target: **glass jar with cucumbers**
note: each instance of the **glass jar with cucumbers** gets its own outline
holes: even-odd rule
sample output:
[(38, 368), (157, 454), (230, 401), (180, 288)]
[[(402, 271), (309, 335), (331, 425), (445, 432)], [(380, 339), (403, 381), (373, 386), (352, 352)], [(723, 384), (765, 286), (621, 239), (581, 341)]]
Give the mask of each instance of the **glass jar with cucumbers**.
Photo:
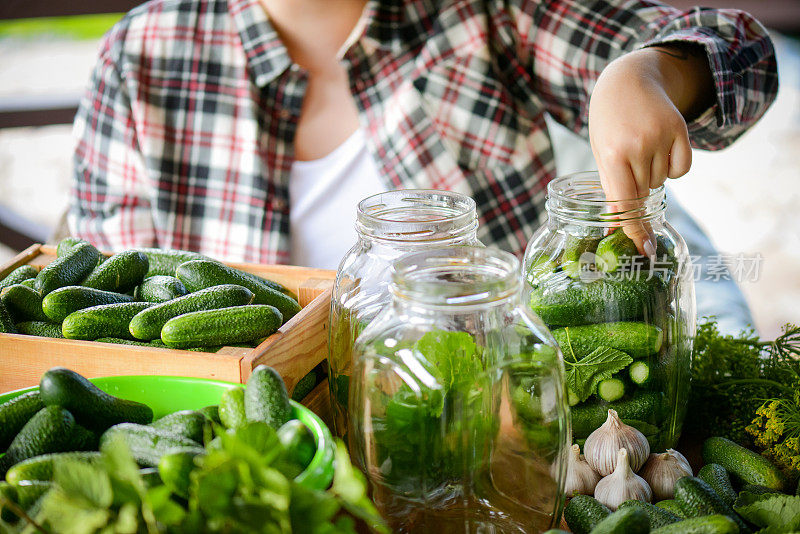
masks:
[(580, 444), (606, 420), (609, 408), (615, 410), (622, 421), (639, 429), (647, 438), (653, 451), (674, 447), (679, 437), (688, 399), (692, 345), (695, 332), (694, 280), (685, 241), (665, 219), (666, 200), (663, 187), (652, 190), (648, 196), (635, 200), (611, 201), (604, 195), (597, 172), (583, 172), (555, 179), (548, 185), (547, 222), (529, 241), (522, 271), (531, 289), (530, 307), (547, 325), (563, 351), (574, 439)]
[(339, 436), (345, 436), (347, 428), (347, 408), (353, 343), (363, 329), (389, 302), (388, 288), (390, 280), (389, 269), (392, 261), (407, 253), (445, 246), (481, 245), (477, 237), (477, 215), (475, 201), (460, 193), (432, 190), (399, 190), (372, 195), (358, 204), (356, 228), (359, 238), (340, 263), (331, 298), (328, 351), (329, 381), (333, 409), (334, 429)]
[(352, 460), (367, 474), (373, 500), (393, 532), (527, 533), (544, 531), (554, 526), (560, 514), (569, 434), (569, 425), (561, 355), (547, 330), (522, 298), (519, 262), (512, 254), (491, 248), (449, 247), (403, 256), (392, 267), (391, 301), (355, 341), (349, 405), (349, 441)]

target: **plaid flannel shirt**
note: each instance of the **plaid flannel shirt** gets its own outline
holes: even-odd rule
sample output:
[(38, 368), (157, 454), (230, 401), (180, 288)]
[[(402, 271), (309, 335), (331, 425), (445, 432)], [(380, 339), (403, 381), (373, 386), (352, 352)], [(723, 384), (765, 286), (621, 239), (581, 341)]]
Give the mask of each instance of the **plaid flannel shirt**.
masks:
[[(732, 142), (764, 113), (778, 90), (773, 46), (763, 26), (742, 11), (697, 9), (686, 13), (645, 0), (369, 0), (355, 35), (342, 57), (367, 140), (386, 188), (432, 188), (459, 191), (476, 199), (480, 221), (479, 239), (519, 254), (543, 218), (546, 183), (555, 176), (554, 157), (544, 118), (546, 111), (572, 130), (586, 135), (589, 97), (600, 72), (611, 60), (637, 48), (680, 41), (704, 46), (716, 85), (716, 104), (688, 126), (694, 146), (714, 150)], [(292, 62), (258, 0), (152, 0), (127, 14), (104, 39), (95, 70), (75, 122), (74, 194), (69, 219), (72, 232), (109, 250), (148, 245), (194, 250), (222, 259), (280, 264), (289, 260), (289, 211), (288, 182), (293, 161), (293, 142), (309, 75)]]

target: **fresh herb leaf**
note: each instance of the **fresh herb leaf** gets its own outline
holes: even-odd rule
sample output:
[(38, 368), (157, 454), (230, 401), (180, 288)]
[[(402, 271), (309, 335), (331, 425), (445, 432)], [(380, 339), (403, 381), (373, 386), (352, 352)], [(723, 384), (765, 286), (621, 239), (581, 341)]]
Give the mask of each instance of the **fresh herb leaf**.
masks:
[(425, 334), (416, 342), (416, 350), (424, 356), (426, 360), (437, 368), (441, 376), (440, 384), (447, 391), (465, 384), (473, 383), (484, 369), (476, 343), (470, 334), (466, 332), (456, 332), (437, 330)]
[(583, 358), (577, 361), (572, 361), (565, 358), (566, 381), (571, 391), (577, 395), (581, 402), (585, 401), (596, 389), (600, 381), (607, 379), (633, 362), (632, 358), (624, 352), (608, 347), (601, 346)]
[(337, 442), (335, 456), (335, 466), (332, 492), (341, 498), (343, 505), (352, 515), (361, 519), (369, 525), (373, 525), (374, 530), (382, 534), (389, 534), (389, 530), (384, 526), (381, 517), (366, 493), (366, 485), (362, 474), (353, 467), (343, 442)]
[(783, 529), (787, 532), (800, 529), (800, 496), (791, 496), (779, 493), (758, 495), (746, 493), (736, 502), (735, 511), (746, 520), (760, 527), (773, 527)]

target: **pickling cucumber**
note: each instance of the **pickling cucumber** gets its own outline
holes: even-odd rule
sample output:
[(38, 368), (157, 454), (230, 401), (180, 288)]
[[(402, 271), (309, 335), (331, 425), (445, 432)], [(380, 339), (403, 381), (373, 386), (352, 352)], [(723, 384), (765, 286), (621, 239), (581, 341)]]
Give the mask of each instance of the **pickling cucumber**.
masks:
[(146, 274), (145, 278), (160, 275), (174, 276), (178, 266), (188, 261), (201, 259), (214, 261), (207, 256), (194, 252), (189, 251), (151, 248), (136, 248), (147, 256), (149, 268)]
[(130, 338), (129, 324), (132, 318), (141, 311), (153, 305), (151, 303), (141, 302), (125, 302), (91, 307), (74, 312), (67, 316), (62, 323), (62, 332), (65, 338), (74, 339), (94, 340), (103, 337)]
[(27, 321), (25, 322), (17, 323), (16, 328), (20, 334), (53, 338), (63, 338), (60, 324), (54, 324), (49, 322), (39, 321)]
[(12, 316), (15, 322), (32, 321), (47, 321), (48, 319), (42, 309), (42, 296), (35, 290), (21, 284), (15, 284), (5, 288), (0, 291), (0, 300)]
[(623, 228), (619, 228), (611, 234), (601, 240), (597, 246), (596, 253), (596, 266), (600, 271), (609, 272), (615, 272), (618, 268), (626, 259), (630, 261), (634, 256), (638, 255), (638, 251), (634, 243), (624, 232)]
[(213, 310), (191, 312), (172, 318), (165, 323), (161, 331), (161, 339), (166, 345), (175, 348), (222, 345), (245, 342), (271, 335), (281, 326), (282, 320), (280, 312), (272, 306), (264, 305), (245, 305)]
[(600, 346), (609, 347), (624, 352), (634, 358), (642, 358), (656, 353), (660, 350), (663, 340), (663, 332), (659, 327), (642, 322), (624, 321), (622, 322), (600, 323), (552, 329), (552, 334), (561, 347), (564, 354), (569, 356), (574, 355), (579, 360), (591, 353)]
[(20, 284), (26, 280), (33, 279), (37, 276), (38, 270), (34, 267), (30, 265), (23, 265), (11, 271), (0, 283), (0, 290), (15, 284)]
[(78, 244), (63, 256), (58, 257), (39, 272), (36, 279), (36, 290), (43, 296), (60, 287), (79, 284), (94, 268), (97, 264), (100, 254), (96, 248), (88, 243), (84, 242)]
[(149, 268), (149, 261), (146, 255), (140, 251), (130, 250), (112, 255), (104, 262), (96, 267), (92, 271), (82, 283), (83, 286), (101, 290), (124, 293), (132, 289), (142, 282)]
[(708, 439), (703, 443), (702, 452), (703, 460), (707, 463), (716, 463), (725, 468), (731, 475), (745, 483), (764, 486), (777, 490), (782, 491), (789, 485), (783, 473), (766, 458), (725, 438), (719, 437), (713, 437)]
[(161, 275), (156, 275), (145, 279), (137, 288), (135, 294), (137, 299), (149, 302), (158, 303), (163, 303), (188, 294), (188, 291), (180, 280), (173, 276)]
[(618, 414), (620, 419), (641, 421), (659, 426), (662, 422), (662, 413), (663, 393), (655, 391), (640, 391), (630, 399), (608, 403), (589, 401), (583, 404), (571, 407), (572, 424), (574, 437), (579, 439), (586, 438), (593, 431), (604, 423), (607, 418), (609, 409), (614, 409)]
[(45, 296), (42, 302), (43, 311), (49, 320), (60, 323), (69, 315), (76, 311), (96, 306), (127, 302), (132, 302), (135, 298), (125, 294), (80, 286), (67, 286), (55, 290)]

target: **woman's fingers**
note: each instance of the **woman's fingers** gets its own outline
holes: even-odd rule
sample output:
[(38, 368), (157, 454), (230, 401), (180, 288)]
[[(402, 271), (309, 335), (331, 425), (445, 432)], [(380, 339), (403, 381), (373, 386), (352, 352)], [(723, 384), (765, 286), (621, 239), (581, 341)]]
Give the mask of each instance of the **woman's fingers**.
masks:
[(663, 185), (668, 176), (670, 156), (668, 152), (664, 151), (659, 151), (654, 154), (651, 164), (650, 177), (650, 188), (654, 189)]
[(669, 169), (666, 175), (670, 178), (677, 178), (687, 173), (691, 167), (692, 155), (691, 148), (687, 132), (686, 134), (676, 136), (670, 149), (669, 154)]
[[(627, 164), (616, 164), (612, 166), (600, 165), (600, 179), (611, 209), (613, 213), (620, 213), (639, 208), (642, 204), (639, 198), (648, 194), (645, 187), (645, 194), (640, 193), (631, 165)], [(635, 244), (640, 253), (650, 256), (655, 254), (654, 238), (649, 224), (637, 222), (622, 224), (624, 232)]]

